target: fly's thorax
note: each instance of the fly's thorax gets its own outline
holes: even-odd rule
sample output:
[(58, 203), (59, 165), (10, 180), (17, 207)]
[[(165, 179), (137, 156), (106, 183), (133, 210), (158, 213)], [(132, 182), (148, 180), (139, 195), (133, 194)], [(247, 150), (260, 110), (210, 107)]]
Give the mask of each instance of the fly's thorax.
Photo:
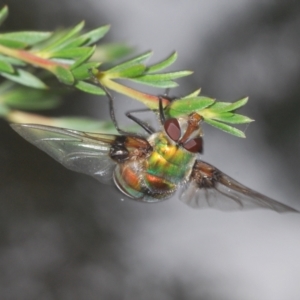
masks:
[(197, 157), (197, 153), (192, 153), (188, 151), (169, 138), (164, 132), (160, 132), (154, 134), (149, 137), (148, 142), (152, 145), (153, 150), (150, 156), (150, 160), (153, 159), (161, 160), (162, 159), (166, 161), (167, 163), (179, 166), (189, 165), (189, 162), (194, 162)]
[(164, 132), (160, 132), (153, 135), (148, 139), (149, 143), (153, 146), (153, 150), (149, 157), (145, 161), (145, 172), (152, 175), (156, 176), (171, 183), (176, 186), (168, 187), (171, 189), (176, 189), (178, 185), (186, 181), (188, 177), (191, 173), (192, 169), (197, 157), (197, 154), (189, 152), (185, 149), (170, 139)]

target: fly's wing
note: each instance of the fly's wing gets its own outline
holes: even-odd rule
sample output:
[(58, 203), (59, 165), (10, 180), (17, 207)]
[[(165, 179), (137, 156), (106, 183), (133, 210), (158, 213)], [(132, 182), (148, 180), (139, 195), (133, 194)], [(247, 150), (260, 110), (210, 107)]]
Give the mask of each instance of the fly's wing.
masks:
[(257, 208), (270, 209), (279, 212), (298, 212), (298, 211), (288, 206), (261, 194), (241, 184), (211, 165), (202, 161), (197, 161), (195, 164), (189, 181), (184, 188), (181, 195), (181, 200), (192, 207), (199, 208), (205, 208), (205, 207), (228, 211), (253, 209)]
[(11, 127), (19, 134), (28, 141), (38, 147), (67, 168), (71, 170), (86, 174), (94, 177), (98, 180), (104, 183), (108, 183), (112, 178), (112, 174), (116, 164), (109, 156), (110, 148), (117, 136), (111, 135), (92, 133), (87, 133), (79, 131), (48, 126), (32, 124), (11, 124)]

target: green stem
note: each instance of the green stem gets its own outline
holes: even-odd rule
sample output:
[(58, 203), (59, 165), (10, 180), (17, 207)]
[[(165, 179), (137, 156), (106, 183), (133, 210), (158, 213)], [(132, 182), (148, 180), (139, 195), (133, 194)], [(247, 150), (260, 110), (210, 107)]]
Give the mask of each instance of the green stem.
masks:
[(0, 45), (0, 53), (4, 54), (10, 57), (16, 58), (23, 61), (35, 66), (45, 69), (51, 72), (52, 72), (59, 66), (68, 69), (69, 67), (68, 65), (60, 63), (57, 63), (47, 59), (42, 58), (24, 50), (17, 50), (6, 47), (2, 45)]
[[(141, 92), (115, 82), (104, 76), (100, 77), (101, 76), (97, 76), (99, 80), (100, 83), (104, 86), (110, 89), (122, 94), (139, 101), (141, 102), (149, 108), (155, 110), (153, 109), (158, 109), (159, 105), (159, 98), (160, 97), (149, 94), (143, 93)], [(165, 97), (161, 97), (162, 99), (162, 103), (164, 107), (169, 104), (169, 100), (164, 98)]]

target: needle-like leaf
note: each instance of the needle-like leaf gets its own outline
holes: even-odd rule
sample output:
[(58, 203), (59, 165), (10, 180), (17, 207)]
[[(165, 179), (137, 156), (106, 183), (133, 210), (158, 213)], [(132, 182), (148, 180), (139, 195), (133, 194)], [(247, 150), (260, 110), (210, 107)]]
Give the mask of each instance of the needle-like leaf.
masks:
[(18, 68), (14, 74), (3, 73), (5, 72), (0, 72), (1, 76), (2, 76), (8, 79), (23, 85), (28, 86), (33, 88), (44, 89), (48, 87), (37, 77), (30, 73), (26, 71)]
[(3, 22), (4, 22), (8, 15), (8, 7), (5, 5), (0, 11), (0, 26), (1, 26)]
[(105, 94), (104, 90), (99, 87), (100, 86), (95, 85), (82, 81), (78, 81), (75, 85), (76, 88), (84, 92), (91, 93), (89, 94), (101, 95), (105, 95)]
[(241, 138), (245, 138), (245, 133), (240, 130), (229, 125), (213, 120), (209, 119), (205, 119), (205, 122), (210, 125), (215, 127), (223, 131)]

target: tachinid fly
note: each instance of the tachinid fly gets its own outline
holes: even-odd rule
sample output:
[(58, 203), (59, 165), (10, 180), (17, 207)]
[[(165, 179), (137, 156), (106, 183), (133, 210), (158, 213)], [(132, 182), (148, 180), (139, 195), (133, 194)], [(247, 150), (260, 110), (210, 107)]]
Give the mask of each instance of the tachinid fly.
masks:
[(111, 117), (120, 135), (91, 133), (41, 125), (29, 124), (11, 124), (12, 128), (24, 138), (45, 152), (69, 169), (92, 176), (101, 182), (106, 183), (113, 181), (120, 191), (129, 198), (143, 202), (158, 202), (170, 197), (179, 191), (181, 200), (193, 207), (210, 207), (222, 210), (230, 210), (260, 208), (270, 209), (280, 212), (298, 212), (294, 209), (274, 200), (244, 186), (211, 165), (199, 159), (199, 155), (202, 151), (203, 145), (201, 126), (201, 115), (193, 113), (183, 118), (165, 118), (161, 97), (159, 103), (159, 117), (163, 130), (156, 132), (146, 123), (135, 117), (131, 113), (127, 113), (128, 117), (140, 125), (148, 133), (148, 137), (137, 134), (124, 132), (119, 128), (114, 115), (113, 100), (109, 94)]

